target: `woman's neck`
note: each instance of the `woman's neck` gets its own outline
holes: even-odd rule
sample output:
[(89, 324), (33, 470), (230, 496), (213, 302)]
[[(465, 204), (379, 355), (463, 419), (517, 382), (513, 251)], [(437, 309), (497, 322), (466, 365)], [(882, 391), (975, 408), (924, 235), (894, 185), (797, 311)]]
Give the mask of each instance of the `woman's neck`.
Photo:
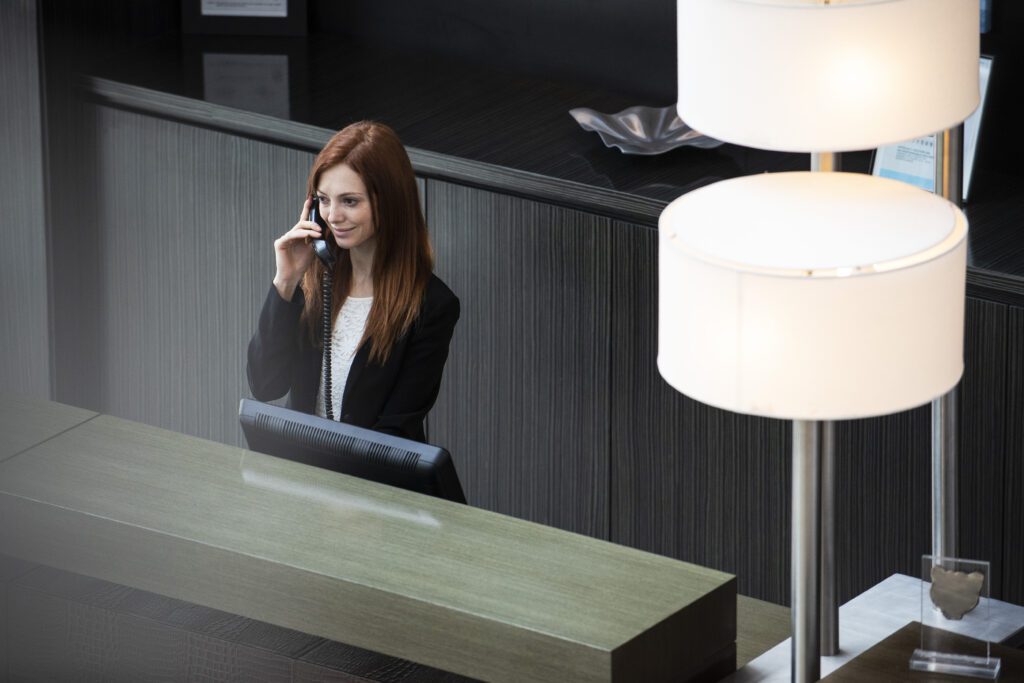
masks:
[(352, 268), (349, 295), (353, 297), (368, 297), (373, 296), (373, 282), (372, 278), (373, 254), (373, 249), (362, 249), (358, 247), (349, 251)]

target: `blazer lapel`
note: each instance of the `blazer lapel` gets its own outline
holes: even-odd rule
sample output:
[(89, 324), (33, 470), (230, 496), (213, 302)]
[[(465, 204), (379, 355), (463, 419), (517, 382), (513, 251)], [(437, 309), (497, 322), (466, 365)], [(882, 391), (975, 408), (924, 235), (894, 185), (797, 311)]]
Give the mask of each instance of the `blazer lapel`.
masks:
[(350, 367), (343, 393), (341, 410), (343, 415), (347, 410), (348, 401), (353, 389), (368, 361), (368, 357), (371, 344), (367, 341), (361, 345), (357, 351)]

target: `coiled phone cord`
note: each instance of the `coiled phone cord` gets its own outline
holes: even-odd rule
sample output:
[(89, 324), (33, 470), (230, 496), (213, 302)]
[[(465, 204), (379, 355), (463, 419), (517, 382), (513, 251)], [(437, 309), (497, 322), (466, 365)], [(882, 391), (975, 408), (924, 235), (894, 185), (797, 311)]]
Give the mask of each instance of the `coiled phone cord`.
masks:
[(323, 376), (323, 390), (325, 414), (327, 419), (334, 420), (333, 411), (333, 398), (331, 372), (332, 367), (331, 350), (331, 309), (332, 287), (332, 273), (330, 268), (325, 268), (321, 281), (322, 307)]

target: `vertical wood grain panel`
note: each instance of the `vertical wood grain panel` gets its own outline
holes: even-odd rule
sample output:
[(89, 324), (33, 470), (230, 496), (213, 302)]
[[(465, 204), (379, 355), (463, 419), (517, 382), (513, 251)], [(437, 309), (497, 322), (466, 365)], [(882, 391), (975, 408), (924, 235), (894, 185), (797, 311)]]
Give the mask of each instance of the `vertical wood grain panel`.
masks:
[(40, 77), (36, 33), (37, 12), (35, 0), (6, 0), (0, 3), (0, 166), (0, 234), (4, 240), (0, 253), (0, 308), (5, 322), (0, 328), (0, 385), (3, 391), (44, 399), (50, 397), (48, 288), (43, 183), (43, 161)]
[(305, 180), (312, 158), (311, 154), (91, 104), (82, 137), (94, 141), (93, 156), (77, 166), (95, 196), (80, 205), (74, 221), (59, 221), (54, 227), (57, 238), (76, 245), (83, 229), (94, 243), (85, 245), (97, 259), (85, 267), (73, 253), (63, 252), (80, 273), (82, 288), (64, 287), (57, 316), (75, 321), (84, 337), (96, 340), (93, 358), (84, 358), (76, 349), (77, 333), (65, 325), (64, 347), (77, 363), (90, 363), (91, 373), (83, 376), (68, 362), (67, 385), (57, 399), (66, 395), (101, 412), (231, 444), (243, 443), (236, 416), (239, 397), (248, 395), (244, 352), (274, 272), (273, 240), (293, 225), (303, 200)]
[(679, 394), (662, 380), (657, 369), (657, 232), (618, 222), (613, 229), (614, 260), (612, 350), (611, 540), (616, 542), (737, 574), (738, 593), (782, 603), (788, 594), (789, 543), (788, 539), (789, 445), (787, 422), (747, 417), (706, 406)]
[(844, 602), (896, 572), (917, 576), (920, 572), (920, 557), (930, 549), (930, 408), (924, 406), (913, 410), (875, 418), (837, 422), (836, 434), (837, 510), (836, 519), (837, 589), (840, 602)]
[(460, 296), (462, 312), (452, 345), (440, 397), (430, 419), (432, 441), (448, 448), (453, 454), (471, 504), (601, 538), (607, 538), (608, 436), (608, 374), (610, 265), (608, 220), (553, 206), (432, 180), (427, 183), (429, 223), (437, 255), (436, 272)]
[(1007, 386), (1007, 340), (1008, 306), (968, 297), (965, 326), (965, 369), (959, 392), (961, 429), (959, 435), (960, 454), (958, 492), (958, 553), (961, 557), (991, 561), (993, 569), (991, 596), (1002, 599), (1003, 574), (1008, 568), (1004, 563), (1003, 532), (1005, 507), (1001, 488), (1005, 480), (1006, 432), (1008, 421), (1020, 421), (1020, 414), (1013, 420), (1006, 404)]
[(99, 411), (105, 404), (103, 397), (102, 367), (97, 361), (104, 344), (101, 321), (99, 269), (103, 228), (99, 221), (98, 188), (100, 181), (95, 138), (94, 107), (88, 107), (72, 94), (63, 74), (47, 69), (47, 171), (46, 184), (49, 233), (53, 363), (54, 401)]
[(1002, 540), (1003, 551), (1003, 599), (1016, 604), (1024, 604), (1024, 307), (1009, 307), (1008, 316), (1006, 416), (1005, 473), (1002, 489), (1005, 505), (1003, 509), (1004, 521)]

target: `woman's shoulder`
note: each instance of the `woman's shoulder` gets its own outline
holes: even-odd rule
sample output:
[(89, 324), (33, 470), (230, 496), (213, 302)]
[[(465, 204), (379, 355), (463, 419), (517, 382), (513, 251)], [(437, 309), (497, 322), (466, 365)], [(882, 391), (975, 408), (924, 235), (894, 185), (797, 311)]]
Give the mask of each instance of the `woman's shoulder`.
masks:
[(431, 274), (424, 296), (420, 317), (439, 315), (452, 316), (457, 320), (460, 310), (460, 303), (458, 298), (455, 294), (436, 274)]
[(434, 303), (440, 303), (452, 300), (458, 301), (458, 297), (454, 293), (437, 275), (432, 273), (427, 285), (425, 296), (426, 299)]

